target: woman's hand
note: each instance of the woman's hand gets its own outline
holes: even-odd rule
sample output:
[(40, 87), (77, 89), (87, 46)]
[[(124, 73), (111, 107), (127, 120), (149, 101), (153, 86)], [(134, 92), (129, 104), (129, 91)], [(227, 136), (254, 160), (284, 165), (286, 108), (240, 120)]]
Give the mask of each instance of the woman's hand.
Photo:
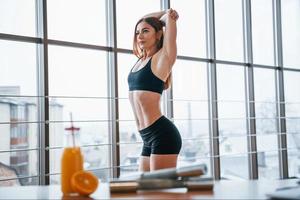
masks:
[(179, 17), (179, 16), (176, 10), (174, 10), (171, 8), (169, 9), (168, 9), (166, 13), (171, 17), (171, 19), (175, 20), (176, 21)]
[(167, 18), (169, 18), (169, 16), (172, 20), (176, 21), (179, 17), (179, 16), (176, 10), (174, 10), (171, 8), (165, 11), (163, 11), (164, 13), (162, 17), (161, 16), (160, 20), (163, 24), (163, 26), (165, 26)]

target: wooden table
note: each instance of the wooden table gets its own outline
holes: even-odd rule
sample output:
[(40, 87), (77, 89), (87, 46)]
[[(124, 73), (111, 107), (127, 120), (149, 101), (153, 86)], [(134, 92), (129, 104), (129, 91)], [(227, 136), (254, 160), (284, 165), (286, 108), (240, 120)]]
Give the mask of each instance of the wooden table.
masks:
[(41, 186), (28, 186), (6, 187), (0, 187), (0, 199), (161, 199), (231, 199), (267, 199), (266, 194), (272, 192), (278, 188), (298, 185), (297, 184), (295, 179), (286, 179), (284, 180), (260, 180), (238, 181), (234, 181), (224, 180), (215, 182), (214, 189), (213, 191), (192, 191), (188, 192), (185, 188), (163, 190), (143, 191), (139, 191), (135, 193), (110, 194), (108, 183), (100, 183), (100, 184), (96, 192), (92, 194), (89, 198), (80, 197), (74, 198), (67, 198), (62, 196), (59, 185)]

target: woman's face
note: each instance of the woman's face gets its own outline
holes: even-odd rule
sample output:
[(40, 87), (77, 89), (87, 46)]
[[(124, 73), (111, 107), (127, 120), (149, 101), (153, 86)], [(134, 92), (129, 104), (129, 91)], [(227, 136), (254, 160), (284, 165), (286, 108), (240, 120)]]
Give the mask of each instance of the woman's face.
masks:
[(136, 31), (136, 40), (139, 47), (144, 50), (150, 49), (156, 45), (157, 38), (155, 30), (152, 26), (147, 23), (143, 21), (142, 22), (138, 24)]

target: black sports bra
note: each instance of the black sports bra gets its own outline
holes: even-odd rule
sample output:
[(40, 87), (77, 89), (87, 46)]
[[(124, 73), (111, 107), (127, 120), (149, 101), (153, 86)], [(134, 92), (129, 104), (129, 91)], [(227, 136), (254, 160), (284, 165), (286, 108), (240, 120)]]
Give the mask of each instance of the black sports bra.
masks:
[(164, 89), (164, 81), (163, 81), (155, 75), (153, 73), (151, 69), (151, 64), (152, 56), (150, 59), (144, 67), (135, 72), (132, 72), (133, 67), (128, 75), (128, 79), (129, 91), (139, 90), (143, 90), (155, 92), (161, 94), (163, 94), (162, 93)]

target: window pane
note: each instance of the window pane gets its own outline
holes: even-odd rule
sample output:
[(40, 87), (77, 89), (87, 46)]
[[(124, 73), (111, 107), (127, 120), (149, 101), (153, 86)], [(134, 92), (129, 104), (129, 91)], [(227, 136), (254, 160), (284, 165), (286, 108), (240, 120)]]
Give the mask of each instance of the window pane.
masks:
[[(191, 160), (197, 160), (198, 157), (202, 157), (209, 156), (209, 146), (192, 140), (194, 139), (198, 140), (202, 137), (209, 137), (208, 118), (207, 86), (207, 67), (206, 63), (191, 61), (177, 60), (173, 69), (172, 76), (173, 74), (173, 100), (169, 103), (173, 103), (174, 118), (174, 122), (179, 130), (179, 131), (184, 142), (183, 143), (178, 165), (184, 165)], [(184, 147), (187, 143), (189, 147)], [(188, 141), (184, 141), (185, 139), (189, 139)]]
[(245, 133), (245, 119), (241, 119), (246, 117), (245, 110), (245, 97), (244, 74), (244, 67), (237, 66), (223, 65), (217, 65), (217, 78), (218, 106), (218, 114), (220, 119), (219, 122), (219, 129), (220, 133), (223, 132), (227, 134), (231, 132), (238, 133)]
[[(255, 101), (256, 129), (256, 134), (260, 135), (261, 134), (273, 134), (277, 133), (276, 106), (276, 101), (275, 94), (276, 96), (275, 87), (275, 72), (274, 70), (255, 68), (254, 71), (254, 81)], [(269, 136), (261, 136), (257, 138), (257, 141), (267, 144), (271, 146), (273, 141), (273, 140), (264, 139)], [(261, 152), (264, 154), (263, 159), (269, 159), (266, 152)], [(278, 163), (273, 163), (267, 162), (265, 163), (270, 163), (273, 168), (276, 164), (278, 169)], [(270, 166), (258, 166), (263, 168), (267, 168)], [(279, 175), (276, 173), (271, 177), (276, 177)], [(264, 151), (258, 147), (259, 152)], [(259, 139), (263, 139), (263, 141), (259, 141)], [(271, 158), (273, 161), (277, 161)], [(277, 141), (275, 143), (277, 146)], [(271, 156), (274, 157), (275, 155)]]
[(299, 13), (300, 7), (300, 1), (298, 0), (284, 0), (286, 1), (281, 1), (282, 9), (282, 32), (283, 54), (283, 58), (284, 66), (287, 67), (292, 67), (300, 69), (300, 59), (299, 55), (300, 49), (300, 11)]
[(0, 177), (0, 186), (6, 186), (27, 185), (36, 185), (38, 184), (37, 180), (33, 178), (19, 179), (12, 180), (3, 182), (1, 180), (6, 179), (22, 177), (27, 176), (37, 176), (38, 174), (38, 151), (36, 150), (33, 150), (29, 151), (13, 151), (9, 153), (0, 153), (0, 157), (1, 163), (0, 168), (1, 172), (5, 172), (6, 173), (1, 173)]
[(108, 101), (107, 99), (87, 98), (49, 98), (50, 106), (49, 105), (50, 109), (49, 115), (50, 121), (70, 121), (70, 113), (72, 113), (72, 117), (74, 121), (78, 121), (99, 120), (108, 120)]
[[(19, 124), (17, 123), (28, 122), (36, 122), (38, 121), (37, 114), (37, 106), (38, 98), (36, 97), (10, 97), (6, 96), (4, 97), (0, 97), (0, 114), (1, 112), (0, 118), (0, 122), (9, 123), (13, 123), (17, 125)], [(28, 126), (30, 125), (25, 125)]]
[(49, 46), (49, 94), (52, 96), (76, 96), (99, 97), (107, 97), (107, 66), (106, 59), (107, 61), (106, 53), (101, 51), (94, 50), (90, 50), (75, 48), (53, 46)]
[[(4, 41), (0, 39), (0, 53), (1, 57), (0, 62), (0, 95), (9, 95), (0, 97), (0, 122), (5, 123), (0, 125), (1, 136), (0, 143), (1, 150), (10, 150), (34, 148), (38, 148), (38, 133), (37, 114), (37, 106), (38, 98), (34, 97), (17, 97), (21, 95), (37, 95), (37, 82), (36, 49), (36, 45), (19, 42)], [(4, 153), (0, 153), (2, 163), (16, 170), (19, 177), (20, 176), (28, 176), (37, 175), (38, 171), (37, 166), (37, 151), (18, 151), (20, 152)], [(23, 185), (35, 184), (34, 179), (25, 179), (19, 180)], [(34, 122), (32, 123), (21, 123), (23, 122)]]
[[(228, 118), (230, 119), (219, 119), (219, 133), (221, 136), (224, 135), (246, 135), (246, 119), (234, 119)], [(237, 105), (232, 105), (231, 108), (235, 107)], [(223, 113), (226, 114), (226, 112)]]
[(254, 68), (254, 83), (255, 97), (255, 101), (267, 103), (275, 103), (276, 99), (275, 86), (275, 72), (274, 70), (258, 68)]
[(203, 139), (196, 138), (192, 139), (183, 139), (182, 144), (182, 148), (179, 156), (178, 163), (178, 167), (180, 167), (198, 164), (202, 164), (206, 165), (208, 171), (207, 171), (206, 175), (211, 176), (212, 176), (210, 164), (210, 146), (209, 139)]
[[(233, 180), (244, 179), (248, 179), (248, 166), (247, 164), (248, 160), (248, 156), (246, 153), (245, 155), (223, 156), (220, 158), (221, 166), (221, 177), (225, 179)], [(246, 145), (245, 141), (242, 145)]]
[(288, 155), (289, 167), (289, 176), (291, 177), (295, 176), (300, 177), (300, 159), (299, 161), (300, 153), (299, 149), (300, 139), (300, 133), (299, 135), (300, 129), (300, 94), (296, 88), (296, 87), (300, 85), (300, 72), (291, 72), (285, 71), (284, 74), (285, 97), (286, 103), (286, 114), (287, 120), (286, 118), (287, 138)]
[(254, 68), (254, 81), (255, 103), (256, 129), (257, 152), (258, 166), (259, 178), (266, 179), (274, 179), (279, 178), (278, 153), (277, 129), (276, 108), (276, 102), (275, 79), (275, 70), (266, 69)]
[(243, 26), (242, 19), (243, 21), (242, 10), (242, 0), (233, 0), (229, 1), (225, 0), (215, 0), (215, 8), (216, 42), (216, 55), (217, 59), (223, 60), (240, 61), (244, 61), (243, 54)]
[(252, 29), (253, 51), (253, 62), (257, 64), (274, 65), (274, 60), (273, 27), (273, 21), (272, 4), (272, 0), (252, 0), (251, 3), (252, 25)]
[[(88, 122), (73, 122), (73, 123), (75, 127), (80, 129), (78, 132), (79, 145), (89, 145), (104, 144), (108, 144), (110, 140), (108, 132), (108, 122), (92, 122), (86, 121)], [(71, 126), (71, 122), (53, 122), (49, 124), (50, 130), (50, 147), (64, 147), (64, 137), (68, 132), (64, 129)], [(58, 138), (62, 138), (59, 141)]]
[[(120, 99), (119, 102), (119, 111), (120, 109), (119, 118), (120, 120), (124, 120), (129, 121), (127, 120), (135, 121), (134, 115), (131, 105), (129, 101), (129, 99)], [(136, 130), (136, 127), (135, 128)]]
[(218, 93), (218, 100), (221, 101), (245, 101), (245, 96), (244, 75), (244, 67), (240, 66), (226, 65), (217, 64), (217, 73)]
[(36, 22), (35, 16), (36, 16), (35, 0), (1, 0), (0, 3), (0, 33), (4, 33), (11, 34), (29, 36), (36, 36), (36, 30), (35, 26)]
[(39, 177), (38, 176), (34, 176), (34, 177), (27, 178), (23, 178), (19, 179), (21, 181), (19, 182), (26, 183), (23, 185), (38, 185), (39, 183)]
[(36, 46), (35, 44), (20, 42), (16, 42), (0, 40), (0, 53), (1, 57), (0, 62), (0, 71), (1, 69), (0, 78), (0, 94), (3, 95), (37, 95), (37, 81), (36, 50)]
[[(225, 135), (220, 136), (219, 141), (220, 139), (220, 155), (223, 156), (233, 155), (242, 154), (247, 154), (247, 140), (246, 136), (234, 136), (229, 134), (227, 135), (223, 134)], [(228, 168), (230, 166), (224, 166), (224, 168)]]
[(102, 45), (106, 45), (106, 24), (105, 17), (106, 13), (105, 9), (106, 7), (105, 0), (90, 0), (87, 2), (83, 0), (79, 0), (75, 1), (71, 0), (66, 0), (62, 1), (58, 0), (47, 1), (48, 15), (48, 35), (50, 39), (63, 40), (75, 42)]
[(123, 143), (132, 143), (136, 142), (138, 143), (142, 142), (141, 136), (140, 135), (137, 129), (136, 124), (134, 120), (128, 121), (124, 121), (120, 120), (119, 124), (120, 130), (120, 142)]
[[(11, 121), (7, 121), (9, 122), (6, 124), (2, 124), (0, 125), (1, 137), (0, 146), (0, 150), (6, 150), (4, 151), (15, 149), (23, 149), (34, 148), (38, 148), (38, 123), (11, 123)], [(4, 118), (9, 118), (9, 114), (3, 113), (4, 117), (1, 116), (1, 120)], [(0, 103), (0, 108), (2, 108), (1, 104)], [(1, 114), (2, 116), (2, 111)]]
[(207, 99), (207, 67), (206, 63), (191, 61), (189, 61), (177, 59), (177, 60), (173, 68), (172, 74), (173, 82), (173, 96), (174, 100), (178, 99), (183, 100), (199, 100), (206, 101)]
[(121, 144), (120, 147), (120, 154), (121, 176), (127, 176), (125, 175), (133, 172), (137, 172), (139, 163), (139, 158), (141, 154), (143, 144), (141, 143), (134, 143), (132, 144)]
[(218, 113), (220, 120), (226, 119), (230, 119), (234, 120), (237, 118), (244, 118), (246, 114), (245, 111), (245, 103), (243, 102), (219, 102), (218, 105)]
[(258, 153), (257, 154), (258, 158), (258, 162), (259, 178), (262, 179), (278, 179), (279, 177), (279, 169), (278, 162), (279, 164), (278, 151), (278, 144), (277, 137), (278, 137), (276, 133), (271, 134), (271, 133), (267, 134), (263, 134), (265, 135), (259, 134), (257, 136), (257, 149)]
[[(195, 123), (200, 123), (203, 125), (206, 123), (209, 123), (207, 122), (208, 116), (208, 103), (206, 102), (199, 102), (181, 101), (175, 101), (173, 102), (174, 116), (175, 120), (179, 122), (180, 121), (187, 121), (186, 123), (184, 122), (186, 125), (188, 124), (190, 120), (199, 120), (203, 121), (204, 124), (202, 124), (202, 122), (201, 121)], [(202, 129), (201, 132), (206, 134), (209, 132), (207, 131)], [(191, 133), (186, 133), (189, 134), (193, 134)], [(207, 126), (206, 124), (205, 127)], [(201, 127), (204, 128), (203, 126)]]
[[(80, 128), (79, 133), (79, 140), (81, 145), (93, 145), (89, 147), (82, 147), (85, 161), (84, 165), (86, 170), (97, 168), (105, 167), (109, 166), (109, 161), (108, 146), (104, 145), (98, 146), (98, 144), (109, 144), (108, 116), (107, 81), (107, 74), (106, 53), (100, 51), (53, 46), (49, 46), (49, 94), (52, 96), (64, 96), (62, 97), (55, 97), (49, 98), (50, 105), (49, 106), (50, 126), (50, 147), (64, 147), (64, 140), (59, 140), (56, 138), (62, 138), (66, 132), (65, 128), (70, 127), (70, 112), (74, 121), (74, 126)], [(56, 173), (60, 172), (60, 162), (62, 149), (50, 151), (50, 159), (51, 173)], [(53, 176), (58, 178), (57, 180), (52, 180), (52, 183), (59, 183), (59, 177)], [(100, 157), (96, 155), (105, 155)], [(74, 96), (72, 98), (66, 96)]]
[[(190, 0), (186, 1), (178, 0), (171, 0), (171, 7), (177, 10), (179, 15), (179, 19), (177, 22), (177, 39), (178, 55), (183, 55), (206, 58), (207, 57), (206, 52), (206, 36), (205, 13), (205, 0)], [(191, 28), (191, 22), (193, 22), (193, 26)]]
[(221, 167), (221, 175), (226, 178), (233, 179), (248, 178), (247, 146), (247, 137), (242, 135), (246, 135), (245, 102), (244, 70), (244, 67), (239, 66), (221, 65), (217, 65), (217, 71), (218, 105), (219, 123), (220, 145)]
[(116, 10), (117, 18), (117, 30), (118, 46), (119, 48), (123, 48), (132, 49), (133, 45), (133, 42), (134, 30), (136, 22), (145, 15), (151, 13), (155, 12), (160, 10), (160, 0), (143, 1), (137, 0), (116, 0), (116, 6), (117, 12)]
[(268, 69), (254, 68), (254, 84), (255, 100), (255, 104), (256, 126), (256, 134), (271, 134), (277, 132), (276, 117), (276, 102), (275, 79), (275, 71)]

